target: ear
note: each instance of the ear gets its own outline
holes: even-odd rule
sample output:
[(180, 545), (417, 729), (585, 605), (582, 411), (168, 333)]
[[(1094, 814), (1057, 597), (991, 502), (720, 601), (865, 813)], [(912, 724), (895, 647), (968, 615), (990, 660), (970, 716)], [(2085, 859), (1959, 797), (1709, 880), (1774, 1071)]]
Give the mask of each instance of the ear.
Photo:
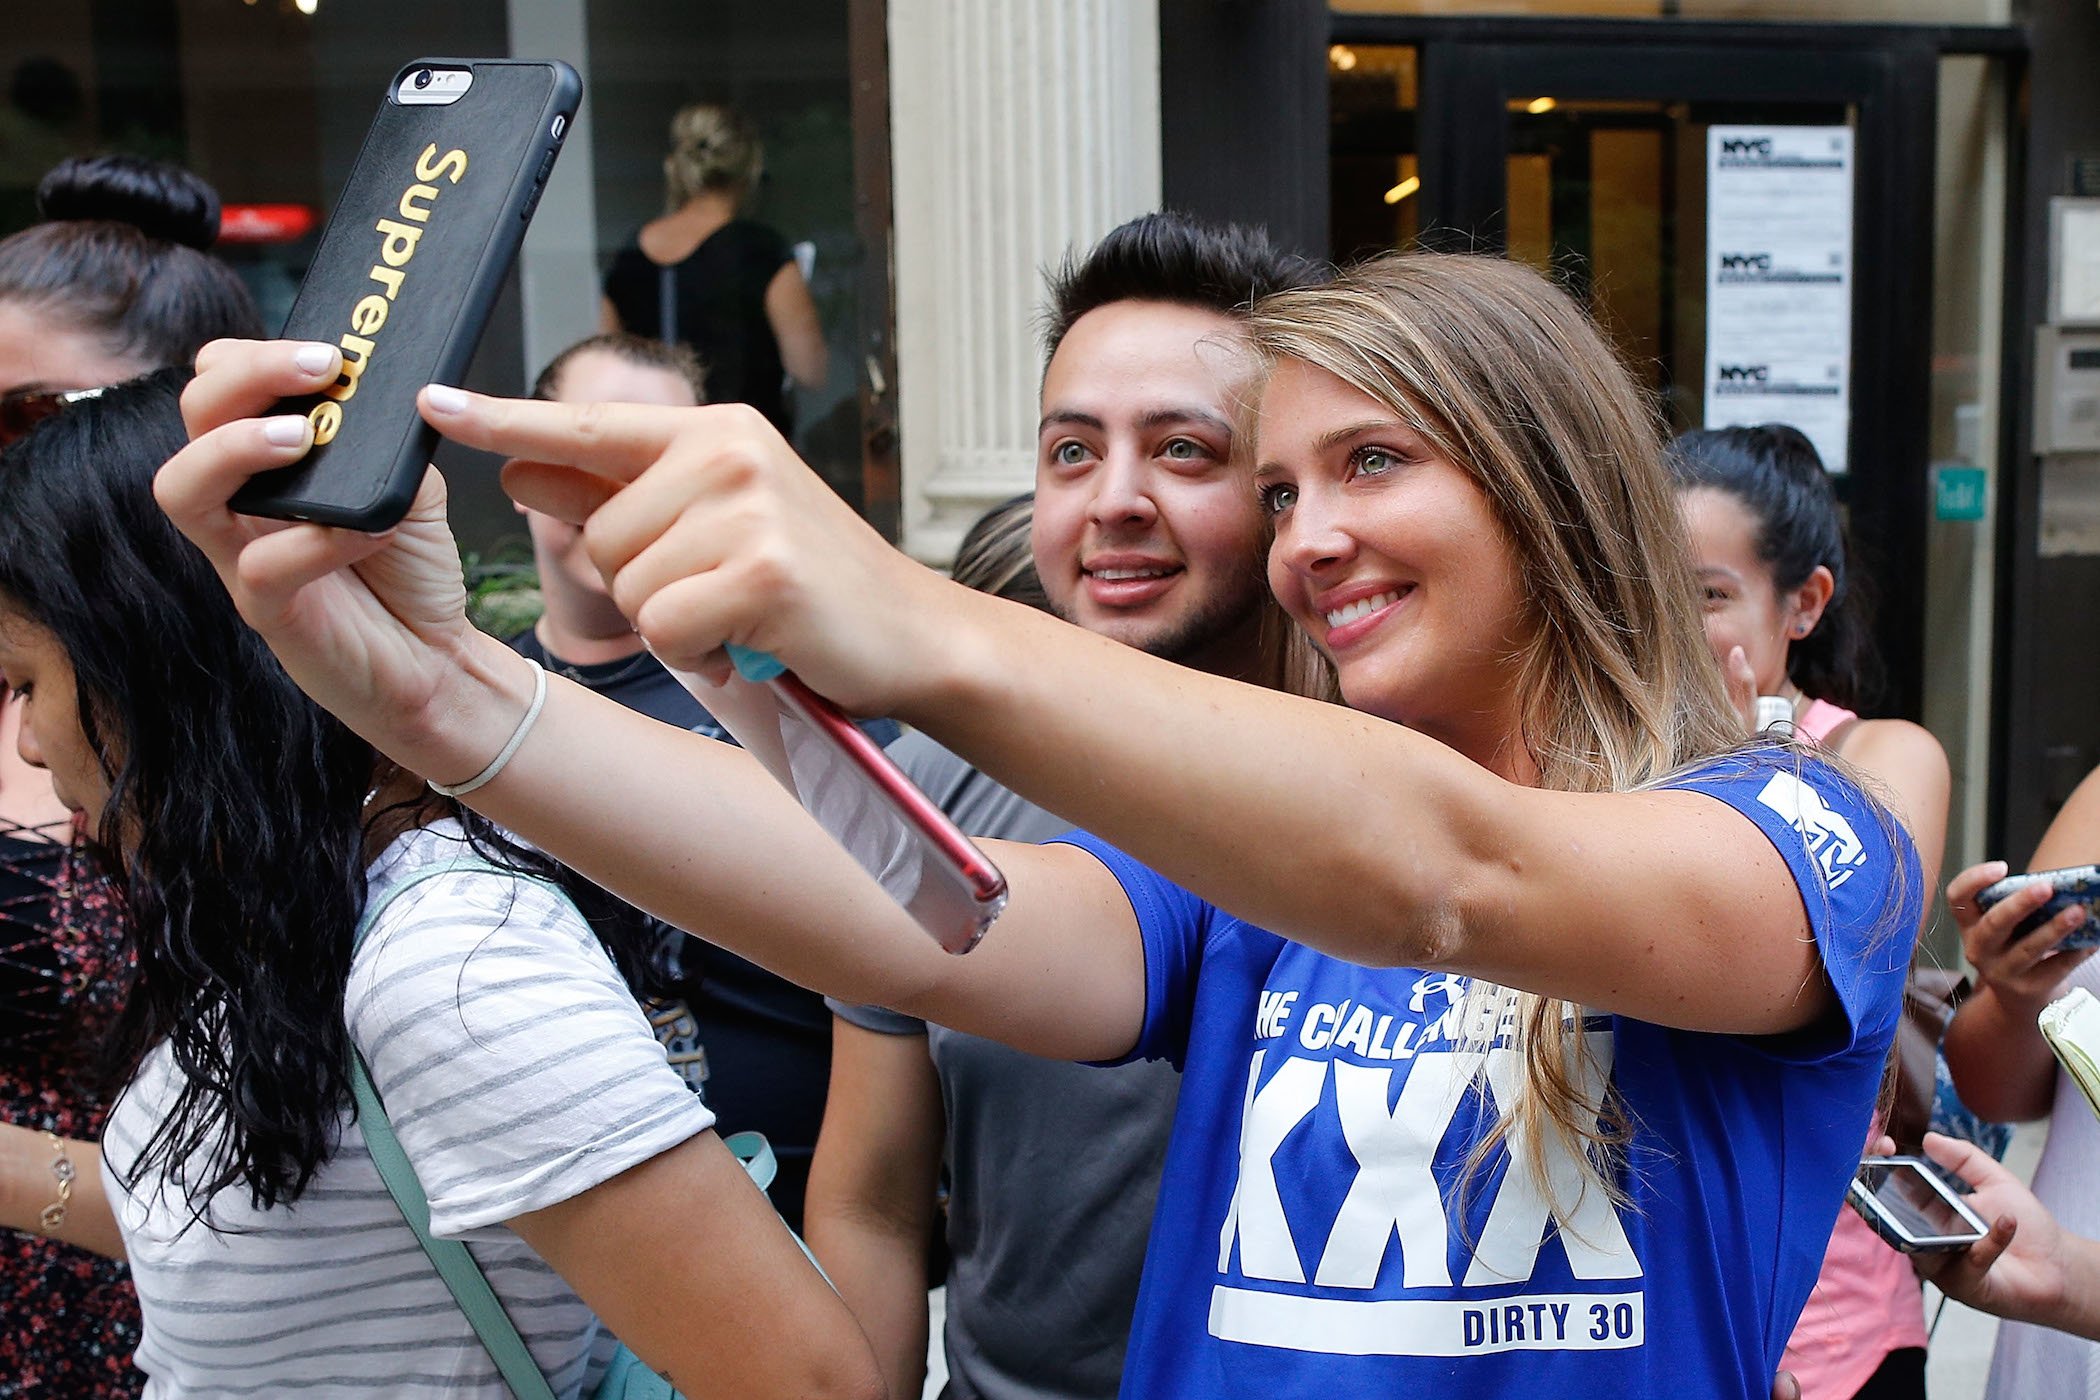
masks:
[(1835, 591), (1834, 575), (1828, 567), (1819, 565), (1787, 599), (1789, 619), (1788, 639), (1797, 642), (1804, 639), (1815, 630)]

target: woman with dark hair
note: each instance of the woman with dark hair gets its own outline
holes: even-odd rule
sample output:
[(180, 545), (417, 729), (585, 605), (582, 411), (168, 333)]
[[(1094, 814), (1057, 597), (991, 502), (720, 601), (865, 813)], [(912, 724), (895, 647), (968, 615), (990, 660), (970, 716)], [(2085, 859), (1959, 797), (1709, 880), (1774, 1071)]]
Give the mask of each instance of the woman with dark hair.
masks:
[[(1786, 700), (1794, 734), (1842, 758), (1884, 791), (1916, 842), (1926, 888), (1935, 888), (1944, 843), (1950, 776), (1944, 752), (1930, 733), (1909, 721), (1859, 717), (1872, 698), (1878, 664), (1838, 502), (1820, 458), (1806, 436), (1788, 425), (1769, 425), (1695, 431), (1677, 438), (1669, 459), (1689, 528), (1709, 643), (1724, 668), (1755, 680), (1756, 694)], [(1783, 1360), (1808, 1400), (1923, 1396), (1927, 1336), (1918, 1281), (1904, 1256), (1887, 1247), (1852, 1211), (1840, 1209), (1822, 1270)], [(1863, 1142), (1878, 1139), (1881, 1129), (1862, 1124)]]
[(253, 302), (234, 270), (207, 251), (218, 238), (221, 202), (209, 184), (179, 167), (130, 155), (67, 160), (47, 174), (37, 190), (41, 222), (0, 241), (0, 395), (100, 387), (164, 366), (188, 365), (202, 345), (213, 339), (263, 333)]
[(556, 1396), (575, 1397), (593, 1384), (594, 1314), (693, 1395), (868, 1395), (877, 1383), (857, 1328), (711, 1129), (712, 1116), (671, 1069), (591, 926), (552, 882), (553, 868), (390, 761), (303, 696), (152, 500), (152, 473), (183, 441), (175, 375), (166, 372), (70, 405), (0, 458), (0, 671), (24, 703), (22, 757), (44, 767), (109, 864), (137, 950), (137, 981), (112, 1038), (130, 1078), (111, 1113), (104, 1146), (15, 1127), (0, 1129), (0, 1223), (130, 1259), (145, 1309), (137, 1361), (157, 1395), (276, 1394), (501, 1396), (510, 1392), (373, 1165), (372, 1116), (351, 1110), (352, 1058), (364, 1067), (426, 1196), (432, 1235), (465, 1240)]
[[(206, 251), (218, 236), (219, 198), (207, 183), (178, 167), (127, 155), (67, 160), (45, 175), (38, 192), (39, 224), (0, 240), (0, 448), (64, 405), (68, 398), (163, 366), (184, 365), (212, 338), (260, 333), (254, 305), (233, 270)], [(65, 808), (52, 795), (48, 777), (15, 757), (20, 706), (10, 697), (0, 709), (0, 1119), (91, 1141), (102, 1132), (101, 1049), (130, 967), (106, 885), (82, 851)], [(0, 1374), (19, 1379), (20, 1393), (81, 1400), (137, 1394), (141, 1379), (128, 1360), (138, 1338), (137, 1304), (121, 1262), (94, 1256), (53, 1240), (19, 1235), (0, 1244)]]

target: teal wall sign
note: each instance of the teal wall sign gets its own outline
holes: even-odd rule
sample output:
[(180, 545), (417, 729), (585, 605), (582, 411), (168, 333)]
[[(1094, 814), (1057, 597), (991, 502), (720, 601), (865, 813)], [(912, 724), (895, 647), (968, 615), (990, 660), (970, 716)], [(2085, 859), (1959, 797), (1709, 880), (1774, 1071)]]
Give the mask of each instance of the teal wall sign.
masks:
[(1979, 521), (1984, 518), (1987, 495), (1987, 477), (1984, 469), (1965, 465), (1941, 465), (1933, 469), (1935, 519), (1942, 521)]

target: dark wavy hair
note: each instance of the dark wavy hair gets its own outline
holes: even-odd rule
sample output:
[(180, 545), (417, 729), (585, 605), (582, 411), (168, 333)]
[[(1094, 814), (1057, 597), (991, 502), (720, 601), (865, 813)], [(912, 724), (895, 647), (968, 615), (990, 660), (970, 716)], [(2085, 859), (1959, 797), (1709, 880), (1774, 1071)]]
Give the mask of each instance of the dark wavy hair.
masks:
[(37, 193), (41, 222), (0, 241), (0, 300), (23, 303), (91, 335), (111, 354), (130, 356), (146, 367), (189, 365), (203, 344), (218, 338), (259, 338), (264, 332), (252, 298), (233, 268), (207, 251), (219, 236), (220, 198), (207, 182), (180, 167), (132, 155), (67, 159), (44, 176)]
[(1725, 492), (1748, 511), (1757, 524), (1756, 553), (1782, 594), (1800, 587), (1818, 566), (1828, 567), (1835, 582), (1833, 595), (1810, 634), (1788, 647), (1788, 676), (1803, 693), (1855, 711), (1867, 708), (1878, 696), (1883, 674), (1871, 631), (1871, 605), (1828, 472), (1814, 446), (1802, 432), (1784, 423), (1690, 431), (1675, 439), (1667, 458), (1679, 489), (1708, 488)]
[(1274, 246), (1264, 229), (1252, 225), (1206, 223), (1180, 213), (1165, 211), (1144, 214), (1115, 228), (1083, 254), (1074, 252), (1048, 274), (1049, 300), (1041, 321), (1045, 356), (1052, 357), (1074, 323), (1090, 311), (1123, 300), (1141, 300), (1196, 307), (1228, 315), (1246, 314), (1256, 301), (1276, 291), (1314, 286), (1332, 279), (1332, 267)]
[(413, 825), (454, 815), (482, 854), (523, 874), (558, 877), (551, 864), (512, 845), (484, 820), (436, 794), (367, 820), (367, 798), (390, 766), (372, 747), (299, 691), (259, 636), (244, 624), (205, 557), (174, 529), (151, 495), (154, 471), (187, 441), (178, 407), (183, 371), (160, 371), (72, 404), (0, 454), (0, 601), (54, 638), (74, 669), (80, 724), (111, 785), (92, 843), (111, 872), (138, 958), (134, 981), (112, 1037), (112, 1073), (127, 1080), (150, 1049), (165, 1041), (182, 1078), (179, 1094), (135, 1163), (114, 1165), (133, 1182), (155, 1165), (173, 1171), (200, 1218), (213, 1195), (239, 1183), (261, 1208), (296, 1200), (332, 1152), (348, 1093), (344, 992), (365, 891), (368, 834), (385, 818)]

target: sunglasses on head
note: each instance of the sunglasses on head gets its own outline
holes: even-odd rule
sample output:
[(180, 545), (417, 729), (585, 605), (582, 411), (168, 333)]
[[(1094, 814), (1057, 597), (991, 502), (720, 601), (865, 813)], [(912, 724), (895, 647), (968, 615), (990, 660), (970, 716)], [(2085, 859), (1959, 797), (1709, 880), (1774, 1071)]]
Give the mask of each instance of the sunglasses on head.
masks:
[(55, 390), (38, 388), (20, 389), (0, 395), (0, 448), (8, 447), (41, 423), (54, 416), (73, 403), (97, 397), (105, 391), (101, 387), (73, 390)]

